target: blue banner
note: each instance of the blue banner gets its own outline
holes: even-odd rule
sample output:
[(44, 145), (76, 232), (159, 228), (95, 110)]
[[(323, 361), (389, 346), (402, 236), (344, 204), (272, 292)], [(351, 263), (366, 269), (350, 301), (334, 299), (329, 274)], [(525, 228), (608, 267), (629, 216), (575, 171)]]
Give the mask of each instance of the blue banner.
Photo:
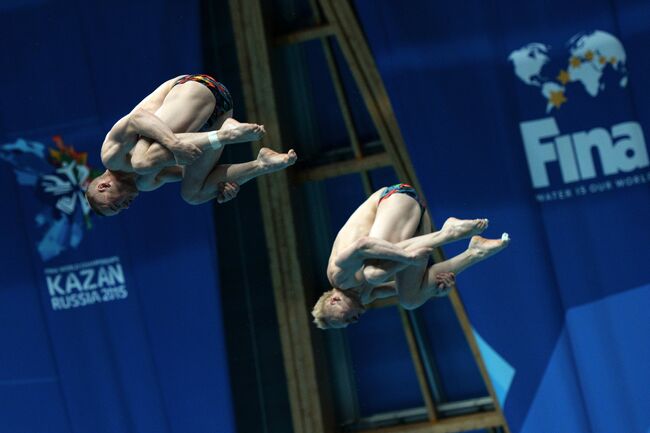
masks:
[[(650, 41), (650, 4), (632, 1), (520, 2), (418, 2), (417, 7), (394, 8), (394, 2), (357, 0), (355, 4), (389, 94), (418, 175), (438, 225), (448, 216), (490, 218), (489, 238), (509, 231), (513, 240), (509, 249), (459, 276), (459, 287), (513, 432), (614, 432), (646, 433), (650, 427), (650, 387), (647, 308), (650, 304), (650, 228), (648, 137), (650, 118), (647, 45)], [(449, 257), (463, 250), (466, 245), (452, 245), (444, 248)]]
[(82, 195), (87, 182), (101, 167), (98, 151), (110, 126), (160, 83), (179, 74), (201, 72), (198, 2), (169, 1), (161, 2), (112, 2), (103, 4), (56, 1), (11, 2), (1, 7), (3, 66), (0, 75), (4, 92), (0, 105), (0, 187), (6, 202), (0, 220), (3, 230), (0, 254), (0, 342), (0, 433), (65, 432), (139, 432), (234, 431), (234, 426), (221, 317), (212, 206), (189, 206), (182, 201), (178, 188), (173, 186), (140, 196), (131, 209), (116, 218), (93, 217)]

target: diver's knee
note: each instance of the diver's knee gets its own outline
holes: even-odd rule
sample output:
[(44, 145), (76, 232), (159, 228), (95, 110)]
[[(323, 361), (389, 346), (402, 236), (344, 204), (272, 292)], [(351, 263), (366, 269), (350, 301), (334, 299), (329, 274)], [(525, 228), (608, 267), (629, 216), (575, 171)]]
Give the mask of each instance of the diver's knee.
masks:
[(133, 155), (131, 158), (131, 164), (135, 172), (139, 174), (147, 174), (145, 173), (151, 169), (151, 165), (147, 163), (146, 158), (141, 157), (137, 155)]
[(187, 203), (191, 205), (197, 205), (203, 203), (204, 201), (201, 193), (194, 190), (190, 190), (185, 188), (181, 188), (181, 196), (183, 200)]
[(422, 302), (414, 297), (410, 296), (400, 296), (399, 299), (399, 305), (406, 310), (413, 310), (421, 306)]
[(417, 309), (420, 305), (419, 303), (413, 302), (400, 302), (400, 306), (404, 309), (409, 311)]
[(370, 265), (366, 265), (363, 270), (364, 279), (371, 285), (378, 285), (384, 283), (386, 279), (387, 273), (386, 271), (378, 267)]

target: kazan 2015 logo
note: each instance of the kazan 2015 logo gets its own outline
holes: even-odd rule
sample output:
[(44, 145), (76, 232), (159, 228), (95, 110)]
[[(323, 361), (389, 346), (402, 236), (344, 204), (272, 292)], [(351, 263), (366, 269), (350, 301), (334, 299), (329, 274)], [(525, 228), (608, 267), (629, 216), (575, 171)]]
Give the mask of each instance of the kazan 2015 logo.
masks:
[[(55, 147), (46, 148), (42, 143), (20, 139), (14, 142), (0, 145), (0, 159), (12, 165), (17, 183), (29, 192), (30, 199), (23, 202), (29, 212), (34, 209), (32, 203), (36, 202), (34, 228), (37, 232), (36, 250), (42, 261), (46, 262), (68, 250), (77, 248), (81, 242), (85, 231), (91, 228), (91, 211), (84, 194), (90, 180), (101, 173), (87, 165), (87, 152), (77, 152), (73, 147), (65, 145), (60, 136), (53, 137)], [(112, 256), (79, 263), (66, 264), (42, 269), (52, 310), (66, 310), (128, 298), (124, 272), (118, 256)]]
[[(642, 128), (638, 122), (628, 121), (605, 127), (597, 127), (590, 130), (561, 134), (555, 118), (550, 116), (545, 118), (520, 122), (520, 128), (533, 186), (536, 190), (536, 200), (543, 202), (569, 198), (646, 183), (650, 182), (648, 153)], [(614, 36), (604, 31), (597, 30), (592, 32), (577, 34), (569, 40), (566, 64), (549, 74), (545, 67), (550, 61), (549, 46), (539, 43), (531, 43), (512, 52), (507, 59), (512, 62), (515, 74), (524, 84), (538, 88), (541, 95), (540, 103), (546, 102), (546, 114), (559, 114), (564, 104), (571, 104), (567, 95), (568, 91), (583, 92), (595, 98), (605, 90), (604, 76), (614, 74), (618, 88), (626, 88), (628, 81), (625, 51), (620, 41)], [(558, 163), (562, 181), (561, 186), (549, 179), (549, 168)], [(594, 149), (599, 158), (601, 170), (597, 170), (594, 160)], [(571, 187), (570, 183), (593, 180), (592, 182)]]

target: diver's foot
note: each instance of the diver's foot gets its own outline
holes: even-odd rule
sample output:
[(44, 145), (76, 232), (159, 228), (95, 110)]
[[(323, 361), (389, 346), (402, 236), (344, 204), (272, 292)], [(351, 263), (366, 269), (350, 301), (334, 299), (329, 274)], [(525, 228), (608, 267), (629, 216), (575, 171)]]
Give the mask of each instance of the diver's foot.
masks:
[(482, 233), (487, 228), (489, 223), (488, 219), (481, 219), (463, 220), (451, 217), (446, 220), (441, 229), (441, 231), (446, 231), (450, 235), (452, 239), (457, 240), (462, 239)]
[(509, 235), (507, 233), (503, 233), (501, 239), (487, 239), (480, 236), (473, 236), (468, 247), (468, 251), (474, 259), (479, 260), (485, 259), (497, 253), (507, 247), (510, 241)]
[(225, 144), (229, 144), (254, 141), (262, 138), (265, 134), (265, 130), (263, 125), (248, 123), (241, 123), (231, 118), (230, 118), (225, 121), (220, 129), (219, 128), (218, 135), (219, 141)]
[(281, 170), (294, 164), (298, 158), (296, 152), (292, 149), (285, 153), (280, 153), (276, 152), (271, 149), (262, 147), (260, 150), (257, 159), (258, 164), (262, 170), (267, 173), (270, 173)]

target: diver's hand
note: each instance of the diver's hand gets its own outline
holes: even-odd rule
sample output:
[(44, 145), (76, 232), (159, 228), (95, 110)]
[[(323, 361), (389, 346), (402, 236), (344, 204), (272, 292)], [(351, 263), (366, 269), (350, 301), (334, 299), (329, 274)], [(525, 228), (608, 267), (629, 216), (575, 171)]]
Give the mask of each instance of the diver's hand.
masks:
[(455, 285), (455, 274), (452, 272), (440, 272), (435, 275), (436, 285), (437, 291), (437, 295), (440, 296), (446, 295)]
[(178, 144), (173, 146), (169, 149), (173, 154), (177, 164), (180, 166), (189, 165), (196, 161), (203, 153), (200, 148), (193, 144), (183, 143), (179, 141)]
[(218, 184), (217, 203), (225, 203), (235, 198), (240, 190), (240, 186), (235, 182), (222, 182)]

